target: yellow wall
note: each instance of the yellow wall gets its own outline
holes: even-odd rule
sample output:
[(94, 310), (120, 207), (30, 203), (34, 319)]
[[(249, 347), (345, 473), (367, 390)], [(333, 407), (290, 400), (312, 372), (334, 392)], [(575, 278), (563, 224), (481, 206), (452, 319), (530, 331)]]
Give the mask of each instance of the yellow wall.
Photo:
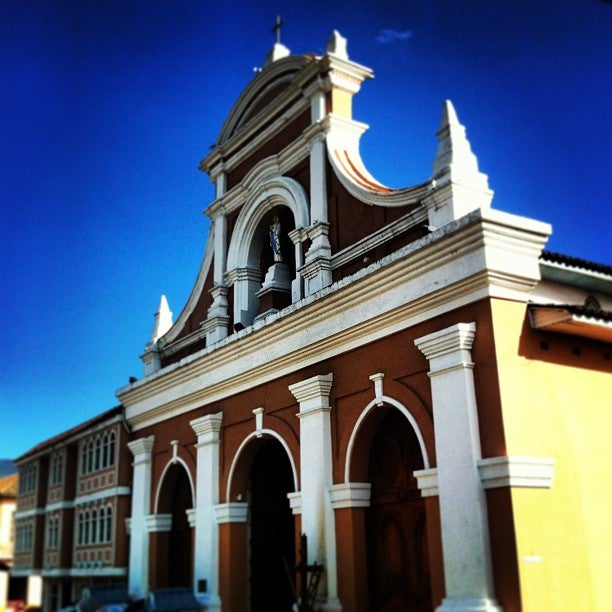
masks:
[[(612, 600), (612, 378), (612, 362), (604, 354), (611, 352), (609, 347), (576, 337), (534, 332), (524, 326), (526, 306), (495, 299), (492, 306), (503, 415), (508, 455), (522, 455), (554, 458), (556, 462), (552, 489), (513, 488), (512, 497), (523, 608), (526, 612), (561, 611), (609, 611)], [(540, 340), (548, 342), (548, 350), (541, 349)], [(573, 347), (580, 348), (580, 355), (573, 355)]]

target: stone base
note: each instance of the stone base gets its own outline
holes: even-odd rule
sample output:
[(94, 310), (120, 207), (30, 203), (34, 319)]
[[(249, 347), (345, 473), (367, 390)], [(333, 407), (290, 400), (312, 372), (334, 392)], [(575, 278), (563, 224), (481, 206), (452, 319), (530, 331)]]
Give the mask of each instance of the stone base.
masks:
[(274, 263), (267, 271), (262, 287), (262, 291), (269, 289), (273, 289), (291, 292), (291, 278), (290, 269), (288, 265), (284, 263)]

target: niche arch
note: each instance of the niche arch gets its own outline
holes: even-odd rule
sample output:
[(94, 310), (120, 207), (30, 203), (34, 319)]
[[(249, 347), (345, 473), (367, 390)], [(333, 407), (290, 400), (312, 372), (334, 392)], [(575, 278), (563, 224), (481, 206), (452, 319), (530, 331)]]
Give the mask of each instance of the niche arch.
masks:
[[(430, 469), (430, 462), (423, 434), (415, 417), (407, 407), (396, 399), (382, 394), (370, 401), (360, 414), (353, 428), (347, 447), (347, 452), (345, 462), (344, 479), (346, 483), (353, 481), (363, 481), (363, 466), (360, 468), (355, 465), (355, 457), (366, 457), (369, 453), (365, 447), (371, 443), (371, 436), (368, 432), (362, 431), (364, 423), (371, 420), (380, 421), (390, 409), (396, 409), (407, 419), (416, 436), (422, 456), (424, 469)], [(354, 471), (361, 471), (360, 477)]]
[(254, 457), (260, 445), (256, 443), (258, 439), (273, 438), (279, 442), (285, 451), (292, 471), (294, 492), (298, 492), (298, 478), (296, 465), (289, 446), (283, 437), (275, 431), (270, 429), (260, 429), (246, 436), (240, 445), (232, 461), (228, 477), (226, 489), (226, 502), (237, 501), (238, 495), (242, 499), (246, 499), (246, 493), (248, 474)]
[[(291, 262), (290, 279), (293, 284), (297, 277), (296, 261), (294, 248), (287, 236), (289, 231), (308, 227), (310, 223), (308, 199), (304, 188), (294, 179), (287, 177), (275, 177), (266, 180), (251, 191), (237, 219), (228, 249), (226, 279), (229, 285), (233, 285), (233, 322), (243, 327), (251, 324), (259, 312), (259, 299), (257, 294), (262, 288), (262, 283), (266, 270), (262, 270), (262, 254), (268, 246), (268, 229), (272, 213), (288, 210), (282, 233), (285, 241), (285, 257)], [(299, 294), (290, 287), (289, 296), (290, 303), (299, 298)]]
[(189, 469), (185, 461), (177, 456), (169, 460), (163, 470), (157, 485), (154, 506), (154, 513), (159, 514), (159, 508), (160, 496), (165, 484), (166, 479), (170, 470), (176, 467), (180, 467), (183, 468), (189, 484), (193, 507), (195, 507), (196, 500), (194, 483)]

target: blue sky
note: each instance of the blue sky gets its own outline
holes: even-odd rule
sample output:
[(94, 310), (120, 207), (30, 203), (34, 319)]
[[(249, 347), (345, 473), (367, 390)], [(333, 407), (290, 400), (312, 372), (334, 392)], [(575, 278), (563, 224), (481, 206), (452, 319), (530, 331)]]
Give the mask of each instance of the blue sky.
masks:
[(186, 0), (5, 0), (0, 5), (0, 190), (2, 240), (0, 245), (3, 363), (0, 373), (0, 457), (14, 458), (41, 441), (117, 404), (114, 392), (143, 371), (139, 357), (150, 334), (159, 297), (165, 292), (176, 319), (187, 298), (201, 262), (208, 226), (202, 212), (213, 199), (212, 184), (196, 167), (215, 141), (227, 114), (275, 41), (271, 30), (277, 13), (283, 16), (282, 42), (294, 53), (322, 53), (333, 28), (347, 37), (350, 58), (374, 69), (375, 76), (354, 99), (354, 117), (372, 126), (362, 140), (362, 157), (374, 176), (393, 187), (407, 186), (430, 177), (443, 99), (451, 98), (495, 195), (493, 207), (553, 223), (549, 249), (611, 265), (611, 143), (612, 4), (597, 0), (433, 0), (393, 2), (216, 2)]

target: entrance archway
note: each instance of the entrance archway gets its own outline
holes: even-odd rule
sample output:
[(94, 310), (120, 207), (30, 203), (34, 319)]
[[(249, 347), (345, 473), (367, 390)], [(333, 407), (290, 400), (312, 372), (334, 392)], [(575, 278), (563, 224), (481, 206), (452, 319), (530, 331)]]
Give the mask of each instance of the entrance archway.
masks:
[(159, 546), (157, 562), (157, 587), (177, 587), (191, 586), (193, 579), (193, 558), (192, 531), (188, 521), (187, 510), (193, 508), (192, 492), (188, 476), (184, 468), (179, 463), (170, 466), (165, 474), (158, 501), (158, 514), (171, 514), (171, 531), (159, 533)]
[(290, 611), (293, 603), (292, 592), (285, 567), (285, 562), (290, 568), (295, 562), (295, 534), (294, 519), (286, 494), (294, 490), (293, 475), (290, 463), (285, 450), (276, 439), (265, 439), (255, 453), (249, 475), (249, 560), (250, 606), (251, 612), (273, 612)]
[(408, 420), (397, 410), (391, 408), (381, 421), (374, 436), (370, 450), (368, 472), (371, 485), (371, 501), (366, 520), (369, 610), (380, 612), (385, 611), (422, 612), (432, 610), (427, 541), (425, 506), (413, 474), (415, 470), (422, 469), (423, 459), (416, 435)]

